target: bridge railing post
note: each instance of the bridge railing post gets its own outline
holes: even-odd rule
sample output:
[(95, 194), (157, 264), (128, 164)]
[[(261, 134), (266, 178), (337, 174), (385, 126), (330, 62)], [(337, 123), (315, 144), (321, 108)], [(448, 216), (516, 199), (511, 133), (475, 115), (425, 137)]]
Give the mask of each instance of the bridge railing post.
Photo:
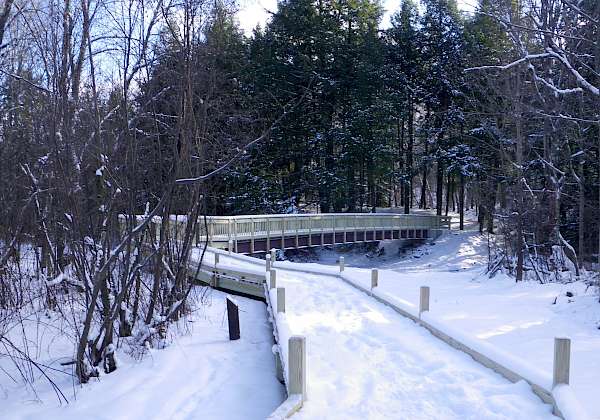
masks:
[(312, 246), (312, 224), (313, 216), (310, 216), (308, 219), (308, 246)]
[(319, 220), (320, 240), (320, 244), (322, 248), (323, 247), (325, 238), (324, 229), (325, 231), (326, 222), (324, 217), (321, 217), (317, 220)]
[(264, 249), (270, 249), (270, 238), (271, 224), (271, 220), (270, 218), (266, 218), (266, 232), (267, 236), (266, 241), (266, 248)]
[(276, 270), (272, 269), (271, 269), (269, 273), (269, 288), (271, 289), (276, 288), (276, 284), (277, 282), (276, 280), (277, 274)]
[(281, 249), (284, 250), (285, 248), (285, 236), (286, 218), (284, 217), (282, 217), (281, 222), (282, 220), (281, 237)]
[(269, 272), (271, 269), (271, 255), (269, 254), (268, 253), (265, 257), (265, 264), (266, 272)]
[(234, 239), (235, 243), (234, 248), (234, 252), (237, 253), (238, 251), (238, 240), (237, 236), (238, 230), (238, 226), (237, 219), (234, 219)]
[(332, 227), (333, 231), (332, 238), (332, 245), (335, 245), (336, 241), (336, 221), (335, 214), (333, 214), (332, 217)]
[(232, 238), (232, 221), (230, 218), (227, 222), (227, 234), (228, 244), (231, 242)]
[(377, 223), (377, 219), (374, 217), (372, 217), (371, 220), (372, 220), (373, 230), (373, 241), (376, 241)]
[(250, 254), (254, 254), (255, 242), (255, 223), (254, 218), (251, 218), (250, 221)]
[(212, 221), (210, 221), (208, 225), (208, 230), (207, 234), (208, 238), (208, 246), (212, 246), (213, 242), (213, 240), (214, 226)]

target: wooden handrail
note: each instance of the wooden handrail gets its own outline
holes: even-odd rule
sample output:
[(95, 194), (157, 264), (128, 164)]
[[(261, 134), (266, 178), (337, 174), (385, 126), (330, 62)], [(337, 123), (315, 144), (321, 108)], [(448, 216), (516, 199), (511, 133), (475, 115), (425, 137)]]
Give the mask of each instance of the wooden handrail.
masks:
[[(385, 231), (402, 230), (433, 230), (450, 229), (451, 216), (443, 216), (420, 214), (371, 213), (327, 213), (325, 214), (283, 214), (261, 215), (221, 216), (207, 216), (207, 229), (202, 226), (197, 235), (199, 242), (207, 239), (209, 243), (216, 243), (233, 241), (236, 247), (239, 240), (250, 241), (252, 253), (255, 240), (260, 239), (271, 241), (274, 235), (281, 236), (281, 243), (287, 238), (293, 237), (297, 248), (299, 235), (318, 234), (343, 234), (343, 242), (347, 241), (347, 233), (362, 231), (369, 232), (373, 239), (385, 236)], [(182, 229), (186, 219), (181, 216), (172, 216), (170, 220), (175, 233)]]

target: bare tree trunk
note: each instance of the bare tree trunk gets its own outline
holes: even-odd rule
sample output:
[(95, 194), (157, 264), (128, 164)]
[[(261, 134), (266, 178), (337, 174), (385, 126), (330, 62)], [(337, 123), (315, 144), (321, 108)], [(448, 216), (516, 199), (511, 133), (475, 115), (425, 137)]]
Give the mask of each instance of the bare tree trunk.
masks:
[[(517, 186), (515, 192), (516, 195), (515, 200), (517, 208), (516, 213), (517, 220), (516, 227), (516, 254), (517, 258), (516, 267), (516, 282), (523, 281), (524, 263), (524, 245), (523, 218), (522, 213), (524, 210), (523, 189), (524, 190), (522, 169), (523, 161), (523, 140), (521, 130), (521, 113), (520, 98), (517, 92), (516, 99), (516, 108), (515, 112), (516, 124), (516, 146), (517, 180)], [(517, 81), (516, 85), (518, 90), (520, 87), (520, 77), (517, 73)]]
[(445, 210), (445, 215), (448, 217), (450, 200), (451, 200), (454, 193), (453, 180), (453, 176), (450, 174), (448, 174), (447, 179), (446, 197)]
[[(404, 206), (404, 196), (405, 184), (406, 168), (404, 158), (404, 154), (405, 152), (404, 147), (405, 129), (404, 122), (404, 118), (397, 117), (396, 126), (396, 132), (398, 147), (398, 172), (400, 176), (399, 188), (400, 198), (400, 206)], [(396, 198), (395, 203), (395, 207), (398, 207), (398, 203)]]
[(153, 285), (148, 308), (145, 319), (146, 325), (151, 325), (155, 310), (158, 301), (160, 288), (160, 284), (163, 268), (164, 248), (165, 250), (169, 222), (168, 205), (163, 212), (162, 217), (162, 221), (160, 227), (160, 236), (157, 250), (155, 257)]
[[(421, 191), (420, 208), (424, 209), (427, 208), (426, 193), (427, 195), (427, 186), (428, 168), (427, 164), (423, 164), (423, 169)], [(424, 156), (427, 156), (428, 152), (428, 144), (427, 139), (425, 139), (424, 150)]]
[(444, 175), (443, 177), (444, 170), (442, 160), (442, 158), (438, 158), (437, 163), (437, 169), (436, 176), (437, 180), (436, 185), (436, 213), (438, 216), (442, 216), (443, 196), (443, 185)]
[(6, 29), (8, 22), (8, 20), (14, 0), (6, 0), (0, 14), (0, 51), (4, 48), (3, 42), (4, 38)]
[(408, 126), (408, 142), (406, 150), (406, 158), (404, 186), (404, 213), (409, 215), (412, 204), (413, 196), (412, 186), (413, 188), (413, 156), (414, 134), (414, 110), (411, 96), (409, 103)]
[(578, 183), (579, 192), (578, 209), (578, 260), (580, 268), (583, 268), (584, 259), (585, 251), (585, 240), (584, 242), (585, 234), (585, 202), (586, 204), (585, 194), (584, 171), (583, 162), (580, 162), (579, 168)]
[(459, 202), (459, 228), (461, 231), (464, 230), (464, 218), (465, 196), (465, 182), (464, 175), (461, 171), (460, 177), (460, 181)]

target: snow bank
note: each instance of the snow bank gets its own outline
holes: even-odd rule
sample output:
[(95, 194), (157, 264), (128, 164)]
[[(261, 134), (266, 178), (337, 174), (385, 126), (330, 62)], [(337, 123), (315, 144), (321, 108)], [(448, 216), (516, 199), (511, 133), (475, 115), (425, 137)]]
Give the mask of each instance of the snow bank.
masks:
[(562, 415), (565, 420), (585, 420), (589, 419), (588, 414), (584, 411), (576, 397), (571, 387), (567, 385), (558, 385), (553, 389), (552, 394), (556, 402), (557, 407), (559, 407)]
[[(452, 326), (446, 321), (431, 312), (425, 312), (419, 317), (417, 305), (410, 305), (395, 296), (377, 289), (367, 292), (378, 297), (380, 301), (388, 304), (393, 307), (401, 309), (399, 312), (417, 321), (439, 338), (456, 348), (467, 353), (477, 361), (494, 370), (513, 382), (524, 380), (529, 384), (534, 392), (545, 402), (552, 403), (565, 419), (587, 419), (588, 415), (577, 399), (571, 387), (567, 385), (562, 385), (558, 400), (552, 386), (552, 377), (547, 373), (535, 368), (521, 359), (486, 342), (474, 338)], [(366, 290), (360, 283), (355, 281), (352, 277), (344, 274), (338, 275), (340, 278), (364, 291)], [(367, 282), (363, 279), (362, 284)]]
[[(236, 296), (240, 311), (241, 340), (229, 341), (224, 293), (214, 290), (204, 297), (206, 304), (198, 306), (193, 317), (171, 327), (181, 329), (181, 334), (167, 347), (160, 350), (149, 349), (148, 357), (139, 358), (129, 354), (122, 348), (118, 349), (120, 365), (116, 371), (82, 386), (75, 385), (70, 372), (74, 365), (63, 366), (59, 364), (70, 359), (61, 356), (72, 354), (73, 349), (68, 340), (55, 343), (60, 337), (53, 332), (61, 326), (52, 318), (46, 318), (43, 323), (27, 324), (31, 334), (41, 334), (44, 339), (38, 350), (40, 356), (37, 360), (47, 366), (46, 371), (67, 396), (70, 404), (58, 403), (51, 386), (42, 381), (36, 381), (35, 390), (18, 387), (7, 377), (0, 373), (0, 420), (24, 420), (28, 419), (63, 420), (91, 419), (98, 420), (166, 419), (188, 420), (195, 419), (223, 419), (234, 420), (263, 419), (269, 416), (285, 398), (284, 388), (278, 383), (271, 353), (272, 334), (263, 302)], [(6, 368), (6, 360), (0, 357), (0, 369)]]

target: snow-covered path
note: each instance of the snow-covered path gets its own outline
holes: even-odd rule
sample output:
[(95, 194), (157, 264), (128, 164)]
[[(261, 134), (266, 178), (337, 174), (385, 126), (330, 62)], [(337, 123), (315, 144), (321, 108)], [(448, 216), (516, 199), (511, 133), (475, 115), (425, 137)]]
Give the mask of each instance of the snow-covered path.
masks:
[[(435, 243), (408, 250), (403, 257), (398, 255), (393, 243), (388, 243), (385, 256), (378, 258), (368, 258), (361, 254), (346, 255), (346, 277), (365, 287), (370, 287), (370, 270), (356, 267), (380, 267), (378, 294), (393, 302), (416, 311), (418, 303), (420, 286), (429, 286), (431, 290), (430, 314), (467, 337), (471, 342), (487, 344), (521, 361), (538, 377), (545, 376), (547, 388), (551, 386), (554, 337), (571, 337), (571, 386), (581, 404), (593, 418), (600, 418), (600, 401), (597, 390), (600, 383), (600, 308), (597, 291), (583, 280), (570, 283), (559, 282), (542, 284), (534, 280), (517, 283), (508, 275), (501, 273), (490, 279), (485, 272), (487, 261), (486, 237), (472, 230), (463, 232), (453, 231), (437, 239)], [(336, 256), (333, 252), (327, 252), (328, 263), (333, 263)]]
[(525, 383), (512, 384), (500, 376), (476, 363), (468, 356), (451, 348), (417, 325), (338, 279), (312, 275), (281, 271), (278, 285), (286, 288), (286, 317), (292, 332), (307, 336), (308, 399), (301, 411), (293, 418), (304, 419), (356, 419), (379, 418), (448, 419), (532, 419), (552, 418), (551, 407), (542, 403), (530, 390)]

